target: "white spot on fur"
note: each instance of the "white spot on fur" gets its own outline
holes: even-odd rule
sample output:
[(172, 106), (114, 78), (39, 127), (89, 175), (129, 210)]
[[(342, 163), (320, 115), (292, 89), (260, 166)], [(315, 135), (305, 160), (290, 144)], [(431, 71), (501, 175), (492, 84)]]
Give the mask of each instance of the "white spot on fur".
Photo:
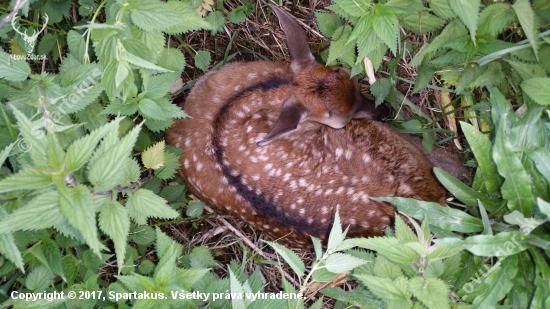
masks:
[(301, 215), (304, 215), (306, 211), (306, 209), (305, 208), (301, 208), (299, 211), (300, 216)]
[(363, 162), (366, 163), (372, 162), (371, 161), (371, 159), (369, 155), (365, 154), (363, 154), (362, 157)]
[(189, 169), (190, 163), (188, 159), (185, 159), (184, 163), (184, 167), (187, 169), (188, 167)]
[(345, 152), (345, 158), (346, 160), (350, 160), (352, 156), (352, 151), (348, 149), (346, 149)]
[(334, 189), (328, 189), (325, 191), (325, 195), (328, 196), (332, 194), (333, 190)]
[(200, 162), (198, 162), (196, 166), (196, 170), (199, 171), (201, 171), (203, 166), (204, 165)]
[(253, 128), (251, 127), (253, 126), (248, 126), (246, 132), (249, 133), (251, 132)]
[(340, 194), (344, 191), (344, 187), (339, 187), (337, 191), (334, 193), (339, 194)]
[(328, 212), (328, 207), (324, 206), (321, 210), (322, 214), (327, 214)]
[(337, 148), (335, 151), (335, 154), (337, 159), (343, 154), (343, 150), (341, 148)]

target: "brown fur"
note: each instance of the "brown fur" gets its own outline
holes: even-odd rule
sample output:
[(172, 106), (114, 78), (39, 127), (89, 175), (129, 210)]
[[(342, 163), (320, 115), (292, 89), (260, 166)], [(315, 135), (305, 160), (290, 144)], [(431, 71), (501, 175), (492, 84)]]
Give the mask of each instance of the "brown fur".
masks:
[(395, 210), (390, 204), (373, 201), (373, 197), (393, 196), (408, 197), (444, 204), (445, 192), (433, 175), (430, 159), (422, 149), (387, 125), (373, 120), (350, 120), (360, 114), (361, 118), (380, 119), (385, 109), (374, 109), (374, 104), (362, 96), (356, 79), (349, 79), (349, 70), (326, 67), (313, 61), (307, 46), (303, 46), (305, 35), (299, 28), (288, 14), (274, 8), (289, 39), (290, 50), (293, 58), (291, 64), (265, 62), (235, 63), (227, 65), (200, 78), (187, 98), (184, 108), (192, 118), (178, 120), (166, 133), (167, 142), (185, 150), (180, 159), (182, 166), (179, 173), (193, 194), (208, 203), (246, 221), (275, 238), (284, 237), (288, 241), (301, 244), (308, 242), (310, 235), (326, 240), (338, 208), (343, 225), (350, 226), (349, 236), (382, 236), (384, 229), (394, 220)]

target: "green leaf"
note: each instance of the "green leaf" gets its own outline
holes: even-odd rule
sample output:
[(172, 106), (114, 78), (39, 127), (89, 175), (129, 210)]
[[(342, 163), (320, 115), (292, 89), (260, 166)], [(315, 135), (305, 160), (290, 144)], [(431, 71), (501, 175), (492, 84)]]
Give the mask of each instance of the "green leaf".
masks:
[(128, 213), (135, 222), (140, 225), (146, 225), (148, 217), (167, 219), (174, 219), (180, 215), (174, 210), (166, 204), (166, 200), (158, 196), (151, 191), (146, 189), (139, 189), (134, 193), (129, 195), (126, 206), (128, 210)]
[(201, 201), (191, 201), (191, 203), (190, 201), (186, 210), (186, 215), (189, 217), (198, 217), (203, 214), (205, 203)]
[(27, 79), (31, 72), (30, 68), (25, 60), (21, 60), (11, 59), (12, 55), (9, 55), (1, 50), (0, 51), (0, 77), (13, 82), (23, 81)]
[(516, 13), (523, 30), (529, 41), (531, 45), (535, 55), (538, 61), (538, 46), (537, 41), (538, 29), (538, 25), (537, 18), (529, 0), (517, 0), (512, 7)]
[(277, 243), (266, 241), (267, 242), (289, 265), (292, 269), (298, 276), (302, 277), (304, 276), (305, 266), (303, 262), (298, 255), (291, 250)]
[(172, 74), (159, 74), (154, 76), (150, 76), (146, 82), (144, 82), (144, 94), (146, 98), (153, 99), (158, 99), (163, 97), (167, 95), (174, 82), (174, 78)]
[(107, 152), (103, 153), (94, 160), (90, 165), (88, 176), (89, 180), (94, 186), (96, 191), (103, 191), (110, 190), (121, 182), (123, 175), (120, 171), (123, 170), (135, 143), (142, 125), (141, 123), (135, 127), (123, 138)]
[[(25, 271), (24, 265), (23, 258), (15, 242), (13, 235), (10, 233), (0, 233), (0, 254), (11, 262), (19, 269), (24, 273)], [(3, 210), (4, 209), (0, 209), (0, 214), (4, 215)]]
[(418, 238), (405, 222), (401, 219), (401, 216), (396, 215), (395, 218), (395, 235), (399, 241), (418, 241)]
[(449, 303), (449, 296), (450, 290), (446, 283), (441, 280), (437, 278), (429, 278), (415, 277), (410, 280), (408, 286), (413, 295), (425, 305), (429, 309), (445, 309), (450, 308)]
[(355, 277), (369, 288), (373, 293), (387, 304), (391, 304), (396, 308), (412, 308), (413, 304), (410, 298), (412, 295), (407, 286), (409, 283), (407, 278), (403, 277), (399, 277), (394, 280), (366, 275), (356, 274)]
[(173, 71), (158, 66), (135, 55), (130, 53), (127, 51), (122, 51), (119, 56), (120, 56), (120, 59), (137, 66), (141, 68), (148, 69), (163, 73), (166, 72), (171, 72)]
[(420, 66), (418, 70), (418, 74), (416, 80), (413, 90), (413, 93), (416, 93), (427, 86), (429, 84), (433, 77), (436, 70), (436, 68), (432, 65), (426, 62), (425, 62), (420, 65)]
[(125, 256), (128, 234), (130, 226), (130, 220), (126, 208), (116, 201), (112, 201), (104, 204), (101, 209), (99, 216), (99, 226), (103, 232), (105, 232), (113, 241), (115, 248), (118, 270), (119, 275), (122, 268)]
[(15, 145), (15, 143), (11, 143), (5, 147), (0, 153), (0, 166), (2, 166), (12, 150)]
[(47, 288), (51, 284), (55, 277), (49, 270), (42, 266), (38, 266), (31, 271), (27, 276), (25, 281), (25, 285), (28, 289), (32, 291), (41, 292)]
[(386, 278), (393, 279), (404, 276), (403, 272), (399, 266), (392, 262), (382, 256), (378, 256), (374, 265), (374, 274), (377, 276)]
[(401, 20), (401, 24), (404, 28), (414, 32), (415, 33), (421, 35), (441, 29), (446, 23), (445, 20), (435, 16), (426, 11), (422, 11), (415, 14), (408, 14)]
[(491, 212), (499, 208), (501, 204), (501, 200), (495, 200), (489, 199), (486, 195), (476, 191), (458, 180), (443, 170), (439, 168), (434, 168), (434, 172), (436, 176), (443, 186), (448, 190), (456, 197), (461, 201), (467, 205), (472, 206), (478, 206), (478, 200), (482, 202)]
[(325, 261), (325, 266), (327, 270), (333, 273), (339, 274), (344, 273), (350, 271), (355, 268), (368, 262), (352, 256), (348, 254), (334, 253), (329, 255)]
[(190, 6), (190, 4), (186, 2), (170, 1), (166, 3), (172, 11), (176, 12), (179, 16), (178, 20), (180, 21), (178, 24), (163, 31), (169, 34), (180, 34), (195, 30), (203, 29), (208, 30), (212, 28), (210, 24), (200, 17), (194, 8)]
[(205, 21), (209, 23), (211, 25), (212, 29), (211, 34), (214, 35), (218, 33), (223, 31), (226, 20), (222, 12), (218, 11), (215, 11), (210, 13), (206, 16)]
[(514, 21), (516, 17), (512, 8), (509, 4), (503, 3), (495, 3), (489, 5), (481, 12), (479, 20), (479, 28), (477, 32), (478, 36), (488, 35), (494, 37), (504, 31), (508, 25)]
[(335, 250), (341, 245), (344, 240), (346, 232), (343, 232), (339, 214), (339, 210), (338, 208), (335, 214), (335, 217), (331, 230), (329, 234), (329, 238), (327, 244), (327, 251), (331, 251)]
[(512, 279), (515, 277), (518, 271), (518, 255), (513, 255), (508, 257), (503, 260), (499, 260), (490, 270), (491, 271), (488, 276), (484, 279), (483, 284), (486, 287), (483, 293), (475, 298), (472, 304), (476, 308), (485, 308), (492, 307), (505, 297), (514, 286)]
[(246, 14), (245, 13), (242, 9), (242, 7), (237, 7), (228, 13), (227, 18), (230, 21), (235, 24), (243, 23), (244, 22), (246, 18)]
[(455, 0), (453, 1), (449, 1), (449, 5), (451, 8), (458, 16), (464, 24), (468, 28), (472, 42), (476, 43), (476, 36), (477, 26), (479, 15), (479, 9), (481, 4), (481, 0)]
[(454, 231), (466, 233), (479, 232), (483, 230), (483, 224), (480, 220), (460, 210), (442, 206), (436, 203), (415, 200), (410, 198), (388, 197), (381, 198), (375, 198), (375, 200), (389, 202), (395, 205), (399, 211), (419, 220), (423, 220), (426, 216), (429, 223), (432, 225), (447, 231)]
[(142, 152), (142, 156), (141, 156), (143, 164), (146, 168), (157, 169), (164, 165), (164, 155), (165, 141), (163, 140), (150, 147)]
[(41, 189), (52, 185), (53, 184), (51, 176), (37, 169), (30, 167), (25, 167), (17, 173), (0, 180), (0, 191), (1, 193), (14, 191), (19, 190), (37, 189)]
[(59, 194), (55, 191), (51, 190), (41, 194), (32, 199), (23, 206), (16, 209), (8, 215), (4, 216), (0, 223), (0, 234), (6, 233), (10, 233), (21, 230), (39, 230), (49, 228), (63, 221), (64, 217), (59, 208)]
[(388, 78), (378, 78), (375, 83), (371, 85), (370, 91), (375, 97), (375, 105), (377, 106), (383, 102), (390, 92), (392, 88), (390, 81)]
[(105, 248), (103, 244), (99, 241), (96, 223), (95, 211), (91, 205), (93, 205), (93, 196), (86, 186), (80, 184), (74, 188), (66, 188), (64, 194), (61, 196), (60, 201), (61, 211), (72, 227), (79, 231), (92, 251), (99, 257), (101, 258), (100, 250)]
[(463, 240), (455, 238), (449, 238), (435, 239), (434, 242), (438, 244), (451, 248), (461, 248), (469, 251), (478, 256), (507, 256), (516, 254), (528, 248), (526, 241), (522, 241), (527, 237), (522, 232), (502, 232), (496, 235), (479, 235), (471, 236)]
[(351, 290), (347, 292), (339, 288), (323, 288), (320, 292), (328, 297), (336, 299), (350, 304), (359, 308), (371, 309), (380, 308), (384, 308), (384, 304), (371, 293), (368, 291), (358, 291), (357, 289)]
[(352, 16), (359, 17), (366, 15), (370, 10), (370, 6), (372, 5), (372, 1), (370, 0), (341, 0), (337, 2), (338, 7), (345, 11), (348, 15)]
[(447, 0), (431, 0), (429, 3), (430, 7), (436, 15), (442, 18), (447, 19), (451, 19), (456, 17), (457, 16), (453, 11), (449, 5), (449, 1)]
[(144, 116), (148, 117), (149, 118), (160, 120), (166, 120), (168, 119), (165, 114), (156, 102), (152, 100), (147, 98), (143, 98), (143, 99), (139, 101), (138, 108), (139, 112)]
[(46, 263), (44, 266), (55, 275), (60, 276), (64, 280), (66, 280), (62, 264), (62, 256), (59, 247), (55, 241), (51, 239), (43, 239), (42, 249)]
[(404, 246), (396, 238), (392, 237), (375, 237), (371, 238), (348, 239), (356, 246), (367, 249), (376, 251), (380, 254), (393, 261), (400, 263), (410, 263), (417, 260), (418, 256), (412, 249)]
[(21, 132), (23, 139), (21, 142), (26, 144), (28, 148), (27, 150), (34, 164), (45, 167), (48, 166), (47, 156), (48, 140), (43, 136), (45, 135), (42, 130), (42, 124), (33, 123), (20, 111), (12, 106), (13, 112), (17, 120), (17, 123)]
[(397, 18), (398, 10), (393, 8), (387, 7), (380, 4), (373, 5), (372, 25), (374, 26), (374, 31), (376, 34), (392, 52), (393, 54), (397, 54), (397, 49), (398, 27), (399, 23)]
[(524, 93), (526, 94), (537, 103), (541, 105), (550, 105), (550, 78), (536, 77), (523, 81), (520, 85)]
[(156, 1), (134, 0), (129, 2), (129, 8), (131, 11), (131, 18), (135, 25), (146, 31), (152, 31), (154, 30), (163, 31), (175, 26), (181, 22), (181, 15), (164, 2)]
[(79, 139), (70, 145), (67, 151), (67, 160), (65, 164), (67, 170), (71, 171), (75, 171), (81, 168), (88, 160), (91, 156), (96, 146), (101, 139), (108, 133), (119, 126), (120, 122), (123, 118), (122, 117), (118, 117), (109, 123), (95, 130), (89, 134)]
[(210, 52), (203, 50), (199, 50), (195, 55), (194, 59), (195, 61), (195, 66), (203, 71), (207, 71), (209, 66), (211, 62), (211, 57)]
[(335, 59), (339, 58), (347, 52), (353, 46), (345, 46), (348, 40), (351, 32), (351, 26), (342, 26), (337, 28), (334, 32), (332, 36), (332, 41), (329, 48), (329, 54), (327, 59), (327, 63), (332, 63)]
[(501, 192), (504, 199), (509, 200), (507, 205), (510, 210), (519, 210), (525, 216), (530, 216), (532, 211), (532, 203), (534, 199), (532, 194), (528, 175), (516, 154), (512, 151), (512, 147), (506, 132), (506, 113), (502, 117), (496, 136), (493, 154), (493, 158), (497, 166), (499, 172), (505, 179), (501, 188)]
[(81, 35), (77, 32), (73, 30), (70, 30), (67, 34), (67, 41), (68, 47), (70, 51), (75, 58), (81, 62), (83, 62), (86, 46), (85, 41), (82, 35)]
[(457, 20), (453, 20), (442, 30), (442, 32), (429, 43), (422, 46), (420, 50), (413, 58), (410, 64), (413, 67), (417, 67), (423, 63), (423, 60), (426, 54), (433, 52), (439, 49), (441, 46), (458, 37), (461, 37), (467, 34), (466, 30), (464, 27), (464, 25)]
[(325, 37), (332, 37), (335, 32), (335, 30), (342, 26), (342, 23), (336, 14), (330, 13), (319, 12), (315, 12), (315, 15), (319, 29)]
[(492, 159), (492, 148), (490, 140), (483, 134), (477, 130), (471, 125), (465, 122), (460, 122), (461, 127), (479, 166), (484, 178), (484, 184), (489, 194), (497, 193), (500, 187), (501, 180), (496, 171), (496, 167), (494, 162)]

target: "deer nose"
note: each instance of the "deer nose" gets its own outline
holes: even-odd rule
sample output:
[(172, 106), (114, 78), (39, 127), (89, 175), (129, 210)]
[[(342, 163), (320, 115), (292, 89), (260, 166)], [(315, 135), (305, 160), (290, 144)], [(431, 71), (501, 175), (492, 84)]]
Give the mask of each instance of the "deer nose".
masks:
[(378, 117), (377, 116), (378, 120), (379, 120), (384, 122), (390, 118), (392, 114), (392, 109), (390, 105), (384, 102), (385, 103), (382, 103), (377, 107), (375, 109), (377, 113)]

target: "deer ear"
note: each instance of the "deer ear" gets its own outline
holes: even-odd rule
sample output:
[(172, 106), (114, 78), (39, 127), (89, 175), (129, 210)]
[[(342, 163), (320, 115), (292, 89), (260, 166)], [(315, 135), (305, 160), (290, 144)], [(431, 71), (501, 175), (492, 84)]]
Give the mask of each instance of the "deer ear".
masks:
[(269, 134), (262, 140), (256, 143), (259, 146), (264, 146), (279, 138), (284, 136), (297, 128), (298, 124), (305, 118), (307, 117), (307, 111), (303, 105), (297, 101), (297, 99), (293, 96), (287, 100), (277, 120), (275, 125)]
[(291, 69), (294, 74), (299, 73), (305, 67), (317, 63), (309, 48), (305, 31), (295, 20), (292, 16), (282, 9), (275, 5), (270, 3), (269, 5), (278, 17), (281, 27), (285, 34), (291, 57)]

